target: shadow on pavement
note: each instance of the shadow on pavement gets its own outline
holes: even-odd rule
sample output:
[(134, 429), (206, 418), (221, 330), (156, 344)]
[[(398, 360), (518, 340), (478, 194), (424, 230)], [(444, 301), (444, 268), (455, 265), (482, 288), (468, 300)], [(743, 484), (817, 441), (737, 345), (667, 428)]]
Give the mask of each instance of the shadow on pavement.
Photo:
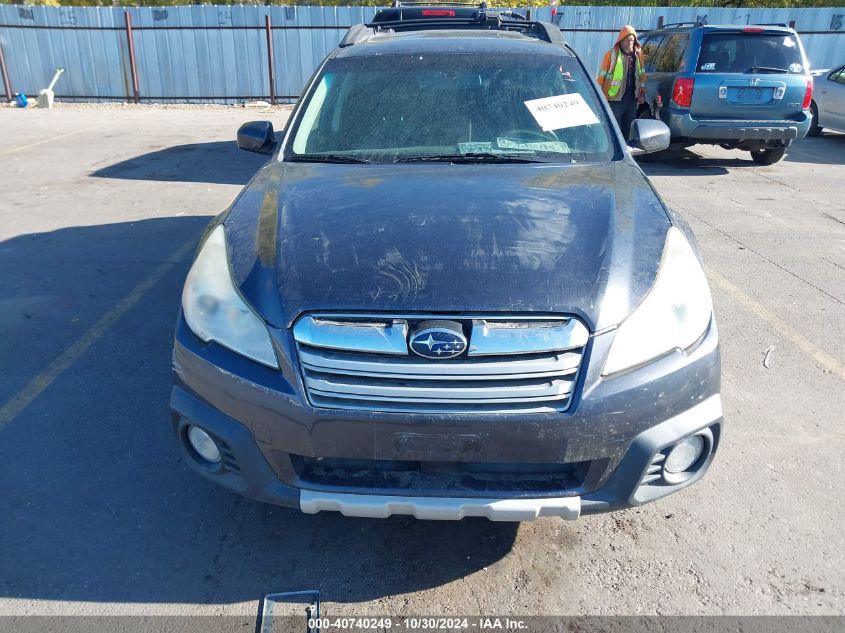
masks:
[(824, 130), (819, 137), (808, 137), (795, 142), (788, 150), (784, 160), (792, 162), (827, 165), (832, 164), (845, 165), (845, 134)]
[(703, 156), (688, 148), (671, 148), (660, 153), (644, 156), (645, 160), (639, 159), (640, 166), (647, 175), (676, 175), (682, 171), (684, 176), (705, 176), (728, 175), (728, 168), (739, 168), (755, 166), (747, 152), (736, 151), (736, 158), (711, 158)]
[(172, 146), (158, 151), (145, 154), (99, 169), (91, 174), (95, 177), (121, 179), (184, 182), (203, 182), (219, 184), (246, 184), (249, 180), (267, 160), (266, 156), (240, 150), (234, 140)]
[(59, 230), (0, 242), (0, 303), (5, 309), (0, 325), (1, 407), (164, 263), (167, 271), (72, 364), (0, 431), (0, 596), (28, 599), (140, 603), (226, 603), (256, 600), (268, 593), (319, 587), (326, 601), (357, 602), (439, 586), (489, 566), (509, 553), (517, 534), (517, 525), (475, 520), (439, 523), (400, 517), (383, 520), (348, 519), (336, 514), (303, 515), (298, 511), (262, 505), (236, 496), (198, 477), (183, 464), (170, 428), (168, 407), (172, 335), (190, 255), (175, 263), (170, 260), (181, 244), (196, 240), (209, 218), (180, 217)]

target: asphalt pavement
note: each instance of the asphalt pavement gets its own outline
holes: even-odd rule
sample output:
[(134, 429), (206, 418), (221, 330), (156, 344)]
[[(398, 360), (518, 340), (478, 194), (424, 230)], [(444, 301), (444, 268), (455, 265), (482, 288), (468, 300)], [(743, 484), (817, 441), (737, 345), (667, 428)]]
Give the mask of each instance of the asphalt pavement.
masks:
[(239, 498), (195, 476), (181, 461), (168, 422), (172, 333), (182, 285), (197, 238), (208, 219), (225, 209), (264, 160), (237, 150), (233, 140), (238, 124), (267, 117), (281, 127), (288, 109), (259, 110), (230, 107), (59, 106), (52, 111), (0, 109), (0, 595), (0, 615), (214, 615), (253, 621), (262, 595), (283, 591), (319, 588), (329, 614), (735, 614), (842, 614), (845, 609), (845, 190), (845, 135), (829, 133), (794, 144), (784, 161), (768, 168), (754, 165), (746, 153), (699, 146), (642, 164), (661, 196), (690, 222), (702, 246), (722, 340), (725, 431), (719, 455), (705, 479), (681, 493), (639, 509), (567, 522), (550, 518), (520, 525), (477, 520), (443, 523), (396, 517), (386, 520), (350, 519), (330, 512), (312, 516)]

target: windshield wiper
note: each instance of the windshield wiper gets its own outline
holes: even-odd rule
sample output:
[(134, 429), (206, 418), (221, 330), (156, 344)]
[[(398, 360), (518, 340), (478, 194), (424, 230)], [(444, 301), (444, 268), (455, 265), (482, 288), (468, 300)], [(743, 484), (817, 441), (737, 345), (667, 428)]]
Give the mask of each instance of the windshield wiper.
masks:
[(754, 66), (745, 71), (745, 73), (789, 73), (788, 69), (779, 68), (775, 67), (759, 66)]
[(462, 163), (534, 163), (545, 162), (533, 158), (533, 152), (513, 153), (500, 153), (472, 152), (463, 154), (451, 154), (421, 155), (397, 157), (394, 162), (439, 162)]
[(369, 160), (352, 156), (339, 154), (292, 154), (286, 160), (293, 162), (311, 162), (334, 163), (369, 164)]

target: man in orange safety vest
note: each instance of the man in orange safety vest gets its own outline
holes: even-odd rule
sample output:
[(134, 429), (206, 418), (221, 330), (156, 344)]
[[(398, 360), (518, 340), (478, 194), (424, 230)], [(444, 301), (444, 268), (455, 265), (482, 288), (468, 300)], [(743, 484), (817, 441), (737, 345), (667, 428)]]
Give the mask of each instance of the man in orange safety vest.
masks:
[(645, 79), (643, 54), (635, 29), (627, 24), (621, 30), (615, 45), (604, 56), (597, 79), (608, 101), (625, 139), (629, 137), (631, 124), (637, 115), (638, 105), (644, 103)]

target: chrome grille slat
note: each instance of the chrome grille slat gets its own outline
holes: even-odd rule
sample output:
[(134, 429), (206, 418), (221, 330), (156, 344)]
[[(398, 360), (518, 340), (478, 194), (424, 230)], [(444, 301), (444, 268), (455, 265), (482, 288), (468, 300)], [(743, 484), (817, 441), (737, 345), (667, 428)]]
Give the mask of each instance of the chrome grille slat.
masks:
[[(588, 338), (588, 331), (579, 321), (572, 319), (548, 322), (506, 322), (478, 319), (473, 321), (472, 335), (468, 353), (469, 356), (514, 355), (556, 351), (584, 347)], [(527, 330), (531, 333), (526, 337)]]
[(500, 380), (489, 386), (483, 383), (478, 386), (468, 387), (458, 387), (453, 384), (444, 383), (440, 386), (429, 381), (421, 385), (415, 381), (405, 381), (406, 385), (392, 384), (386, 381), (349, 381), (338, 375), (329, 380), (323, 375), (306, 373), (305, 382), (309, 390), (329, 394), (334, 393), (344, 397), (368, 396), (394, 400), (400, 399), (410, 402), (435, 399), (442, 401), (469, 402), (540, 398), (553, 399), (566, 396), (571, 392), (572, 380), (553, 380), (535, 384), (518, 381), (514, 384), (503, 384)]
[[(340, 394), (334, 391), (324, 392), (312, 388), (311, 393), (322, 397), (337, 397), (350, 400), (408, 403), (453, 404), (479, 404), (479, 400), (473, 398), (441, 397), (420, 398), (414, 397), (400, 397), (379, 395)], [(554, 396), (538, 396), (528, 397), (485, 399), (480, 402), (487, 404), (510, 404), (540, 402), (548, 402), (567, 399), (569, 394), (565, 393)]]
[(399, 413), (425, 413), (444, 414), (507, 413), (511, 412), (526, 413), (552, 413), (564, 409), (566, 400), (556, 401), (520, 402), (514, 403), (500, 403), (484, 405), (477, 403), (450, 403), (422, 402), (418, 403), (394, 402), (387, 400), (360, 400), (344, 399), (336, 397), (325, 397), (319, 394), (309, 393), (309, 398), (313, 406), (322, 408), (347, 410), (352, 411), (375, 411)]
[(479, 359), (468, 362), (462, 361), (425, 362), (414, 359), (394, 359), (387, 363), (381, 360), (362, 359), (360, 355), (319, 350), (312, 350), (303, 345), (299, 351), (301, 365), (310, 370), (376, 377), (400, 376), (404, 378), (421, 380), (432, 379), (442, 380), (461, 379), (490, 380), (502, 375), (511, 378), (523, 378), (553, 376), (575, 373), (580, 365), (581, 354), (573, 352), (565, 352), (531, 359), (517, 358), (502, 360)]
[(317, 319), (310, 317), (305, 317), (297, 323), (295, 330), (296, 337), (299, 342), (318, 347), (327, 348), (348, 349), (351, 344), (357, 351), (386, 354), (407, 355), (407, 321), (388, 319), (382, 322), (364, 321), (337, 321), (329, 319)]
[(411, 328), (418, 328), (420, 322), (446, 318), (433, 315), (331, 315), (304, 316), (293, 328), (303, 381), (309, 401), (315, 407), (371, 411), (445, 413), (540, 412), (563, 411), (569, 406), (589, 333), (582, 323), (572, 318), (517, 318), (473, 316), (447, 318), (462, 324), (470, 344), (467, 354), (453, 359), (431, 360), (408, 353), (406, 337)]

